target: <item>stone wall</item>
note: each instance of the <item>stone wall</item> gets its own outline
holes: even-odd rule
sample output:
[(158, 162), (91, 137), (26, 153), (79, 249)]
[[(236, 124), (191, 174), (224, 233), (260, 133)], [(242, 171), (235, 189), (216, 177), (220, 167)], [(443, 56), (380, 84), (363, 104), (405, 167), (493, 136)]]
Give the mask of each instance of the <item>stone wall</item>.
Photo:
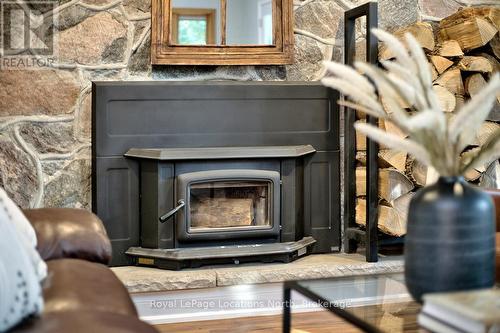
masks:
[[(98, 80), (319, 80), (324, 74), (321, 60), (330, 59), (342, 61), (343, 12), (365, 1), (357, 0), (300, 0), (295, 2), (295, 64), (287, 66), (151, 66), (149, 54), (150, 44), (150, 0), (56, 0), (56, 9), (44, 14), (55, 16), (55, 36), (58, 43), (54, 67), (41, 70), (0, 70), (0, 183), (21, 207), (90, 207), (90, 147), (91, 81)], [(379, 0), (379, 14), (381, 27), (389, 30), (412, 23), (419, 19), (436, 20), (452, 13), (460, 6), (494, 3), (498, 0)], [(361, 48), (364, 36), (361, 28), (357, 39)]]

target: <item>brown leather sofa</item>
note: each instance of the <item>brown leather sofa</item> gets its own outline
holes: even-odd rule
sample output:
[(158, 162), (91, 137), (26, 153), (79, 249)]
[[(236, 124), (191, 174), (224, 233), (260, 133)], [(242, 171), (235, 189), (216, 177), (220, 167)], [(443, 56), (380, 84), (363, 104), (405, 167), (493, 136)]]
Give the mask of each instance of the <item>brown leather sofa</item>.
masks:
[(49, 209), (26, 210), (24, 213), (33, 225), (38, 238), (38, 251), (48, 266), (48, 276), (44, 283), (43, 290), (45, 306), (41, 316), (28, 319), (13, 329), (12, 332), (63, 333), (98, 332), (116, 333), (139, 332), (157, 332), (153, 327), (140, 320), (133, 303), (126, 289), (110, 269), (106, 266), (111, 257), (111, 245), (101, 221), (93, 214), (84, 210), (72, 209)]
[(496, 279), (497, 283), (500, 283), (500, 190), (487, 190), (487, 191), (492, 197), (496, 207), (496, 261)]

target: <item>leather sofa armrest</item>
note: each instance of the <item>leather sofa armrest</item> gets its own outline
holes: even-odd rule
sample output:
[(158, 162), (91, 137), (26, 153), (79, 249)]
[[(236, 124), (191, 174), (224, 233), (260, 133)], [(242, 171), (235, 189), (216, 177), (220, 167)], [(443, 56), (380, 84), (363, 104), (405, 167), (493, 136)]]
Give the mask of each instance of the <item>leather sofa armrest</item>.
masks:
[(37, 236), (37, 249), (43, 260), (47, 260), (63, 258), (76, 258), (99, 263), (108, 264), (111, 258), (111, 244), (101, 220), (97, 216), (90, 212), (82, 209), (58, 208), (44, 208), (40, 209), (32, 209), (24, 210), (23, 212), (34, 228)]

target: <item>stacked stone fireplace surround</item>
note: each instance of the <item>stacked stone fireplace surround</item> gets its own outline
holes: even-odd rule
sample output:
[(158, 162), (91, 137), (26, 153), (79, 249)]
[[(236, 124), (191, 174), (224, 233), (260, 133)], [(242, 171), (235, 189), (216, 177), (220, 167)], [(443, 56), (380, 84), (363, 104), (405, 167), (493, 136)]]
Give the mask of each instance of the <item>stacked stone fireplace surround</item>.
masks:
[[(91, 187), (90, 125), (91, 119), (91, 80), (233, 80), (237, 81), (264, 80), (316, 81), (324, 75), (322, 60), (343, 60), (343, 12), (364, 2), (353, 0), (307, 0), (294, 2), (295, 22), (295, 64), (286, 66), (150, 66), (150, 0), (57, 0), (53, 14), (58, 16), (56, 31), (58, 46), (55, 67), (38, 70), (0, 70), (0, 183), (21, 207), (81, 207), (90, 209)], [(379, 23), (382, 28), (390, 30), (413, 23), (418, 20), (436, 21), (453, 13), (461, 6), (497, 4), (497, 0), (380, 0), (379, 5)], [(357, 41), (361, 49), (364, 44), (364, 29), (360, 28)]]

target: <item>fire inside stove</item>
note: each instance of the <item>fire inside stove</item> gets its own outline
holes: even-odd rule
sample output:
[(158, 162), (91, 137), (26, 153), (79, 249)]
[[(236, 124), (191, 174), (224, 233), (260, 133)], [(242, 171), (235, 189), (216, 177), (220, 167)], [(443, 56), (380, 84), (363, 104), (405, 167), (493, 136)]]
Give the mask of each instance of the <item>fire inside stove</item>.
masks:
[(210, 181), (191, 185), (189, 191), (190, 208), (189, 211), (189, 233), (219, 231), (223, 230), (256, 229), (268, 229), (272, 227), (271, 213), (272, 183), (268, 181)]

